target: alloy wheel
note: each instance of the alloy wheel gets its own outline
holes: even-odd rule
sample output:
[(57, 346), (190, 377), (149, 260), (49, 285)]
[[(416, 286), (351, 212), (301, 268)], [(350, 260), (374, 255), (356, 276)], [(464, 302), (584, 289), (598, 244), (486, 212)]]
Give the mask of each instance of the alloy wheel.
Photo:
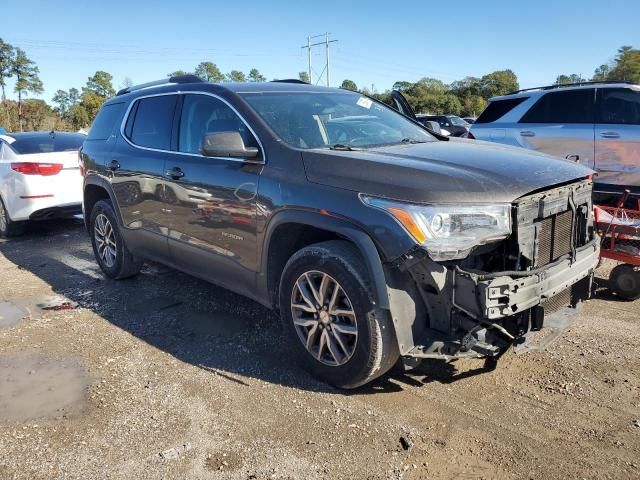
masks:
[(326, 273), (318, 271), (308, 271), (299, 276), (293, 288), (291, 299), (291, 309), (293, 322), (299, 338), (306, 349), (314, 358), (325, 365), (338, 366), (345, 364), (353, 355), (356, 348), (358, 336), (356, 315), (351, 302), (345, 291), (337, 281)]
[(104, 264), (109, 268), (113, 267), (115, 264), (117, 253), (115, 235), (112, 225), (108, 218), (104, 214), (100, 213), (95, 219), (94, 228), (94, 236), (98, 253)]

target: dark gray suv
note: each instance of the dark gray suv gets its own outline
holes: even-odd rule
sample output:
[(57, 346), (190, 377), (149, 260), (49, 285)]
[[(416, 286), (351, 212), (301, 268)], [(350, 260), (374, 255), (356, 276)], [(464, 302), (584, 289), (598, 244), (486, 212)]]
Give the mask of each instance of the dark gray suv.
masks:
[(190, 75), (124, 89), (103, 105), (81, 150), (86, 224), (99, 265), (107, 276), (118, 279), (136, 275), (145, 259), (161, 262), (235, 291), (280, 312), (294, 358), (316, 376), (339, 387), (354, 388), (376, 378), (401, 359), (408, 368), (425, 358), (498, 357), (511, 346), (525, 342), (531, 333), (572, 312), (590, 295), (592, 273), (598, 260), (598, 243), (591, 228), (591, 170), (572, 162), (560, 161), (539, 153), (491, 144), (433, 136), (415, 121), (370, 98), (346, 90), (323, 88), (291, 81), (266, 83), (210, 84)]

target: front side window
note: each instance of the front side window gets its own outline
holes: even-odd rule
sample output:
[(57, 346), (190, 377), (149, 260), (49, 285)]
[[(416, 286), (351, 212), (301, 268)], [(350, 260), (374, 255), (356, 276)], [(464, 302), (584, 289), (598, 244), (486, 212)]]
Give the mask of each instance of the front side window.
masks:
[(522, 118), (519, 123), (550, 123), (569, 124), (594, 123), (594, 89), (575, 89), (577, 90), (557, 91), (547, 93), (536, 102)]
[(138, 146), (163, 150), (169, 150), (171, 142), (171, 135), (173, 119), (176, 103), (177, 95), (163, 95), (159, 96), (138, 99), (131, 110), (130, 117), (127, 122), (127, 127), (126, 132), (132, 142)]
[(301, 92), (248, 93), (241, 94), (247, 102), (281, 139), (294, 147), (306, 149), (342, 146), (364, 148), (387, 145), (406, 143), (436, 141), (428, 132), (393, 109), (358, 94), (344, 91), (327, 93)]
[(210, 133), (236, 131), (240, 133), (246, 147), (258, 147), (257, 142), (245, 124), (229, 106), (219, 99), (208, 95), (196, 94), (186, 94), (184, 100), (180, 121), (178, 151), (186, 153), (200, 154), (204, 135)]
[(604, 88), (599, 90), (600, 99), (599, 104), (599, 108), (598, 123), (611, 124), (625, 124), (640, 125), (640, 91), (629, 88)]

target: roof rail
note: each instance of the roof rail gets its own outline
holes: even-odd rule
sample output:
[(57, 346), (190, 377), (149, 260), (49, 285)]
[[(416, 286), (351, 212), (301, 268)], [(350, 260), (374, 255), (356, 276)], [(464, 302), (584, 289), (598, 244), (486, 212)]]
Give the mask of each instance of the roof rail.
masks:
[(280, 79), (276, 80), (273, 80), (270, 82), (275, 83), (289, 83), (302, 84), (309, 85), (310, 83), (302, 80), (296, 79)]
[(175, 83), (175, 84), (198, 83), (202, 83), (205, 81), (198, 76), (190, 74), (185, 75), (173, 76), (167, 79), (163, 79), (142, 84), (132, 86), (119, 90), (116, 94), (116, 96), (123, 95), (135, 91), (155, 86), (165, 85)]
[(602, 81), (588, 81), (572, 83), (568, 83), (549, 85), (545, 86), (522, 89), (504, 94), (506, 95), (510, 95), (536, 90), (550, 90), (560, 88), (578, 86), (586, 85), (603, 84), (633, 84), (633, 82), (620, 80), (604, 80)]

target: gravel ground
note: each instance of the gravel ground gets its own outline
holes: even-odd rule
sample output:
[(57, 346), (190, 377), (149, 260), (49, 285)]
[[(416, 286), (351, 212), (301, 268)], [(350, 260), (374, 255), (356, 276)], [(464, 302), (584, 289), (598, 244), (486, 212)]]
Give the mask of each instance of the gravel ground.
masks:
[[(317, 382), (289, 363), (277, 318), (263, 307), (229, 292), (157, 265), (147, 265), (137, 278), (116, 283), (99, 274), (82, 226), (74, 223), (41, 226), (21, 238), (0, 243), (0, 479), (178, 478), (283, 479), (412, 479), (531, 478), (640, 479), (640, 302), (619, 301), (600, 279), (599, 295), (585, 306), (581, 319), (545, 353), (505, 354), (494, 370), (478, 360), (426, 363), (410, 374), (395, 371), (362, 389), (344, 393)], [(606, 278), (608, 265), (603, 266), (597, 276)]]

